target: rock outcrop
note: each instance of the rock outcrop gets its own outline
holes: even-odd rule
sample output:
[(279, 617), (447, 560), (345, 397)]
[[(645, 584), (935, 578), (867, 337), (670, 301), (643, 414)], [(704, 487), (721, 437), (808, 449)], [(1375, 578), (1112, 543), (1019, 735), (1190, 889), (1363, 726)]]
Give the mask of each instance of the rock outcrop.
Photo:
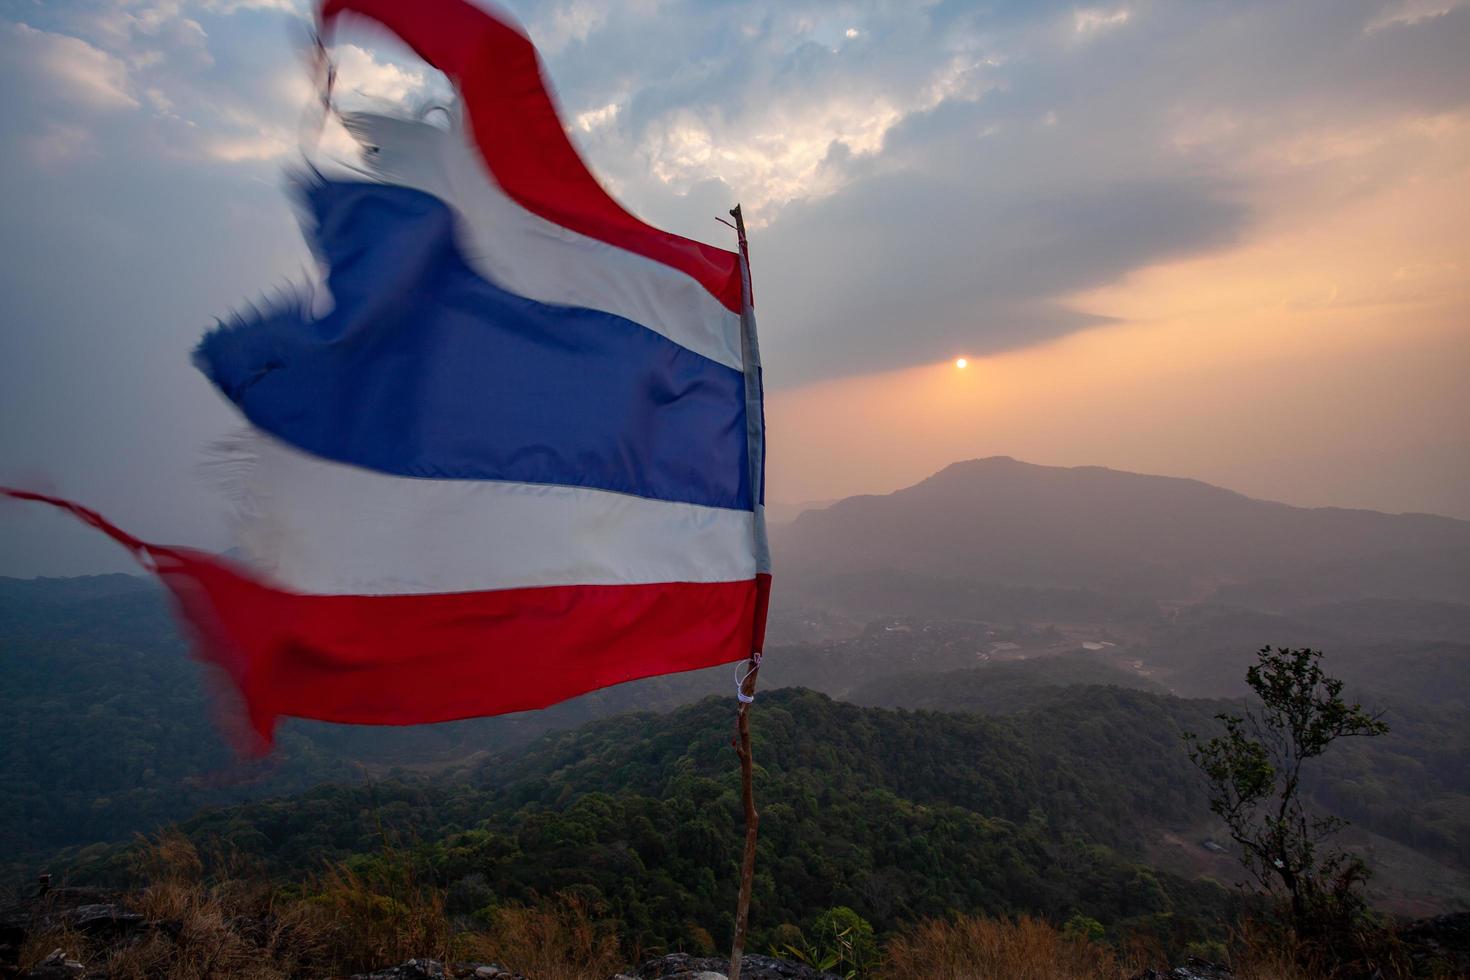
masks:
[[(445, 964), (431, 959), (413, 959), (397, 966), (354, 976), (348, 980), (526, 980), (526, 978), (494, 964), (468, 963)], [(673, 953), (645, 962), (630, 972), (617, 975), (610, 980), (727, 980), (728, 959), (699, 957), (681, 953)], [(742, 980), (842, 980), (837, 975), (822, 972), (800, 964), (761, 955), (748, 955), (743, 959)]]
[(86, 888), (50, 888), (47, 881), (41, 894), (26, 902), (0, 911), (0, 978), (20, 977), (26, 980), (68, 980), (95, 975), (76, 958), (77, 950), (57, 948), (25, 972), (21, 972), (19, 960), (21, 948), (30, 937), (60, 930), (105, 943), (122, 942), (141, 931), (158, 925), (145, 922), (143, 916), (126, 908), (118, 893)]
[(1234, 980), (1235, 974), (1225, 966), (1211, 963), (1195, 958), (1191, 958), (1186, 964), (1164, 972), (1148, 969), (1137, 976), (1134, 980)]
[(1415, 921), (1402, 929), (1399, 934), (1416, 966), (1426, 972), (1433, 970), (1448, 971), (1451, 976), (1470, 976), (1470, 912), (1460, 912)]
[(431, 959), (411, 959), (402, 964), (369, 973), (355, 975), (348, 980), (528, 980), (522, 975), (508, 970), (496, 964), (476, 963), (461, 963), (447, 964)]
[[(723, 958), (697, 957), (682, 953), (673, 953), (644, 963), (631, 973), (619, 975), (612, 980), (726, 980), (730, 962)], [(742, 958), (741, 980), (842, 980), (838, 975), (819, 971), (805, 965), (761, 955), (747, 955)]]
[[(39, 895), (0, 911), (0, 980), (107, 980), (103, 957), (86, 963), (80, 949), (60, 947), (21, 971), (21, 948), (53, 933), (75, 943), (84, 938), (91, 951), (119, 949), (164, 934), (178, 940), (181, 923), (150, 920), (129, 907), (125, 894), (88, 888), (52, 888), (45, 882)], [(448, 963), (428, 958), (414, 958), (397, 965), (355, 975), (349, 980), (528, 980), (524, 976), (495, 963)], [(726, 980), (729, 961), (675, 953), (647, 961), (614, 980)], [(800, 964), (759, 955), (747, 955), (741, 975), (746, 980), (838, 980), (842, 978)], [(228, 930), (262, 947), (269, 922), (240, 915), (225, 921)]]

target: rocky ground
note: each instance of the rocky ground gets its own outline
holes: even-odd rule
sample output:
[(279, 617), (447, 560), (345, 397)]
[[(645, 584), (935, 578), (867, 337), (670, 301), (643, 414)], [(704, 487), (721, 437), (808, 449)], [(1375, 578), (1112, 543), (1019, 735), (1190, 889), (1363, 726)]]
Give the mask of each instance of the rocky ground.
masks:
[[(610, 980), (727, 980), (728, 960), (721, 958), (695, 957), (682, 953), (675, 953), (647, 961), (628, 973), (617, 975)], [(485, 977), (494, 980), (527, 980), (518, 974), (512, 974), (495, 965), (477, 964), (457, 964), (447, 966), (431, 960), (412, 960), (402, 965), (354, 977), (349, 980), (444, 980)], [(819, 971), (797, 963), (760, 955), (747, 955), (742, 962), (742, 980), (843, 980), (839, 975)], [(1165, 972), (1146, 970), (1136, 980), (1232, 980), (1234, 975), (1224, 966), (1195, 961)]]
[[(412, 960), (400, 965), (354, 977), (349, 980), (452, 980), (484, 978), (488, 980), (528, 980), (496, 965), (467, 963), (446, 965), (432, 960)], [(724, 959), (695, 957), (680, 952), (647, 961), (629, 972), (617, 975), (610, 980), (727, 980), (728, 961)], [(843, 980), (836, 975), (815, 970), (797, 963), (758, 955), (748, 955), (743, 959), (742, 978), (749, 980)]]
[[(138, 944), (161, 934), (180, 940), (184, 928), (180, 923), (150, 920), (127, 906), (125, 894), (91, 888), (56, 888), (0, 910), (0, 977), (4, 980), (108, 980), (106, 969), (80, 961), (76, 945), (83, 941), (115, 949)], [(355, 974), (350, 980), (529, 980), (523, 976), (494, 963), (447, 963), (423, 957), (368, 973)], [(725, 980), (729, 961), (677, 953), (650, 960), (610, 980)], [(795, 963), (759, 955), (746, 955), (742, 972), (744, 980), (842, 980), (836, 976)], [(37, 961), (32, 947), (26, 970), (21, 968), (23, 951), (36, 939), (54, 935), (67, 937), (64, 943)], [(241, 920), (230, 925), (246, 935), (261, 924)]]

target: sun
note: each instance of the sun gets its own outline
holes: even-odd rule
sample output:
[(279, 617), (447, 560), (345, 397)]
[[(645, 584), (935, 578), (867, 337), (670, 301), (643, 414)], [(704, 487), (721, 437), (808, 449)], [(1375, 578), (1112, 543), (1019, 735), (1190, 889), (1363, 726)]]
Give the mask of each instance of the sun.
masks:
[(968, 360), (964, 357), (960, 357), (955, 359), (954, 363), (956, 368), (960, 369), (964, 369), (968, 367)]

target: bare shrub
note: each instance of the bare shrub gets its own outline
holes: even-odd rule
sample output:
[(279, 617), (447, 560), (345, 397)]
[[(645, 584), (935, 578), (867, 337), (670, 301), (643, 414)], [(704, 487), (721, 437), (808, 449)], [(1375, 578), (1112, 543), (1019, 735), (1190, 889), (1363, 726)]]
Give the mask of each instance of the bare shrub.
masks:
[(296, 927), (316, 935), (335, 968), (343, 972), (365, 972), (412, 958), (448, 959), (451, 951), (452, 926), (445, 910), (445, 892), (420, 879), (410, 858), (402, 852), (386, 849), (383, 858), (362, 869), (337, 864), (311, 885), (296, 911)]
[(1408, 980), (1412, 978), (1451, 978), (1459, 975), (1450, 964), (1423, 963), (1416, 965), (1396, 934), (1361, 917), (1342, 947), (1328, 949), (1317, 936), (1303, 937), (1279, 922), (1245, 919), (1233, 930), (1231, 966), (1240, 980), (1320, 980), (1324, 978), (1374, 978), (1378, 980)]
[(165, 978), (172, 980), (202, 980), (209, 977), (229, 976), (253, 980), (270, 980), (300, 975), (304, 966), (321, 957), (320, 944), (309, 930), (299, 929), (296, 917), (275, 915), (273, 891), (263, 881), (230, 877), (207, 880), (204, 861), (192, 843), (182, 834), (167, 831), (136, 853), (134, 869), (150, 883), (128, 901), (131, 908), (144, 916), (150, 927), (135, 939), (101, 951), (108, 975), (118, 980)]
[(1109, 947), (1075, 935), (1066, 935), (1049, 924), (1026, 916), (1013, 920), (959, 916), (952, 919), (931, 919), (917, 924), (888, 941), (880, 975), (953, 980), (1123, 980), (1134, 972)]
[(529, 906), (504, 906), (491, 911), (488, 928), (483, 932), (463, 935), (456, 951), (462, 958), (492, 961), (537, 980), (602, 980), (618, 972), (624, 963), (616, 932), (610, 923), (599, 919), (585, 898), (571, 893), (564, 893)]

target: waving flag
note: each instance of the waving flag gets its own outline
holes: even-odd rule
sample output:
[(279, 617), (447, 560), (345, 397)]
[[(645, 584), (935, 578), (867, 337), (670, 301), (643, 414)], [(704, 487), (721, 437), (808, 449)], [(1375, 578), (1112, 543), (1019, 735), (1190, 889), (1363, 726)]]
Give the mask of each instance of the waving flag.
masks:
[(497, 17), (461, 1), (330, 0), (320, 12), (324, 31), (346, 14), (377, 20), (450, 78), (461, 96), (450, 125), (362, 114), (343, 117), (365, 150), (366, 179), (299, 178), (306, 230), (327, 270), (330, 310), (317, 316), (306, 301), (231, 321), (204, 337), (196, 363), (251, 425), (229, 451), (245, 563), (137, 541), (88, 511), (72, 508), (156, 567), (201, 639), (203, 656), (224, 668), (242, 693), (255, 729), (268, 741), (278, 715), (381, 725), (428, 722), (541, 707), (611, 683), (740, 660), (761, 648), (769, 579), (763, 520), (761, 382), (745, 257), (652, 228), (625, 212), (596, 182), (566, 137), (530, 41)]

